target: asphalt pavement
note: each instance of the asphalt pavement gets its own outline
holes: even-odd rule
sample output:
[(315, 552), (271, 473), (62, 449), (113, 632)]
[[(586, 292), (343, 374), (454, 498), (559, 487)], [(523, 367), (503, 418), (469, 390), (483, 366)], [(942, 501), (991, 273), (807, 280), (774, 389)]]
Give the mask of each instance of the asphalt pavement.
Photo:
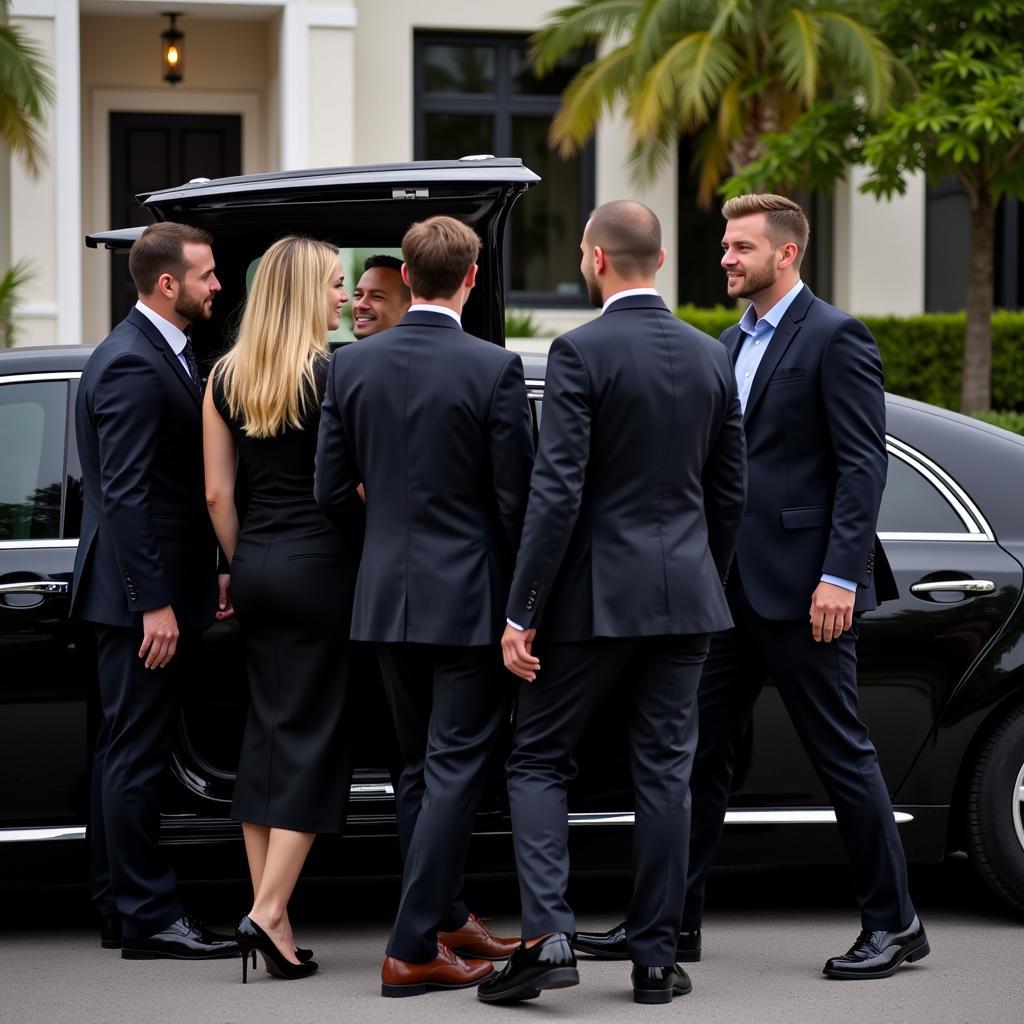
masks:
[[(0, 884), (0, 1023), (5, 1024), (164, 1024), (317, 1024), (321, 1022), (420, 1022), (633, 1021), (671, 1018), (708, 1024), (1018, 1024), (1024, 1023), (1024, 922), (1001, 908), (959, 857), (943, 865), (912, 870), (912, 891), (930, 937), (933, 954), (882, 982), (831, 982), (819, 973), (825, 958), (850, 946), (859, 928), (845, 869), (716, 871), (710, 886), (702, 963), (690, 966), (694, 992), (666, 1006), (643, 1007), (632, 1003), (628, 964), (582, 960), (580, 987), (546, 993), (530, 1003), (501, 1008), (481, 1005), (470, 990), (395, 1000), (379, 996), (379, 970), (398, 891), (395, 877), (346, 880), (304, 879), (292, 909), (298, 943), (313, 947), (321, 970), (312, 979), (282, 982), (260, 972), (243, 988), (239, 960), (198, 963), (122, 961), (116, 951), (101, 950), (83, 885)], [(619, 920), (629, 889), (628, 877), (588, 875), (574, 878), (572, 896), (580, 929), (604, 929)], [(239, 881), (184, 882), (185, 903), (212, 925), (228, 929), (247, 908), (247, 888)], [(515, 880), (507, 875), (468, 878), (468, 901), (499, 934), (514, 934), (518, 928)]]

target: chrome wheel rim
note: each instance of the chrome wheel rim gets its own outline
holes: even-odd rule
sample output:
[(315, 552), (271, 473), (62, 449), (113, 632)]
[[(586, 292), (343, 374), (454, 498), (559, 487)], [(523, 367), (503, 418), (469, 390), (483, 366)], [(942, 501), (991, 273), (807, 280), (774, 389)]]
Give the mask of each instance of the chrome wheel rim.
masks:
[(1024, 764), (1022, 764), (1014, 785), (1012, 805), (1012, 818), (1019, 846), (1024, 850)]

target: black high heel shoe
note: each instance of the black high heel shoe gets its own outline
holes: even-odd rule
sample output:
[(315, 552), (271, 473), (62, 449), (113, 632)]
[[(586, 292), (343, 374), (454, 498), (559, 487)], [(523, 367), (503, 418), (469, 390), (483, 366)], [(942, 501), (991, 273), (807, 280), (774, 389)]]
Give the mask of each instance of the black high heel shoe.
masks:
[(295, 947), (295, 954), (297, 959), (302, 963), (304, 963), (312, 960), (313, 956), (313, 951), (314, 950), (300, 947)]
[(243, 984), (247, 983), (248, 963), (250, 952), (255, 969), (257, 949), (262, 955), (268, 972), (276, 977), (288, 980), (293, 980), (306, 977), (315, 972), (318, 966), (315, 961), (309, 960), (294, 965), (283, 956), (269, 935), (247, 915), (243, 918), (234, 932), (242, 953)]

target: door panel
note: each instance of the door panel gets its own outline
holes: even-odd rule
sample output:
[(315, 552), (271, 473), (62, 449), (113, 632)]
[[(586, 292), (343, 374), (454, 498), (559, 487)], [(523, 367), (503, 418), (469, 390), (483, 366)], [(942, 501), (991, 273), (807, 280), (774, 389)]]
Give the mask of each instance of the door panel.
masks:
[[(150, 224), (153, 218), (134, 198), (138, 194), (181, 184), (195, 177), (217, 178), (241, 174), (241, 117), (237, 115), (110, 113), (110, 208), (112, 225), (135, 226)], [(128, 274), (126, 257), (118, 253), (112, 256), (111, 275), (111, 325), (118, 323), (134, 303), (137, 294)]]
[[(75, 554), (74, 541), (62, 539), (60, 525), (64, 493), (65, 443), (69, 389), (68, 380), (12, 380), (0, 385), (0, 672), (0, 827), (84, 823), (87, 805), (86, 695), (93, 674), (90, 648), (69, 620), (69, 590)], [(37, 592), (42, 585), (56, 588), (50, 593)]]

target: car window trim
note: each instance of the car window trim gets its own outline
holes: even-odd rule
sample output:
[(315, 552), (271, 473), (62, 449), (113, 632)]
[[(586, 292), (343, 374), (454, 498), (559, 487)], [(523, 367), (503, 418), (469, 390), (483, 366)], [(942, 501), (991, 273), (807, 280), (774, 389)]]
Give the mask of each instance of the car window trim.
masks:
[[(0, 550), (73, 549), (79, 545), (79, 538), (31, 538), (14, 540), (0, 540)], [(55, 371), (53, 372), (36, 372), (0, 375), (0, 387), (11, 384), (56, 381), (70, 382), (80, 380), (82, 371)], [(71, 410), (66, 408), (65, 420), (64, 469), (66, 474), (71, 417)], [(61, 503), (61, 530), (63, 527), (65, 492), (66, 488), (62, 488)]]
[(880, 540), (991, 542), (995, 540), (993, 531), (975, 504), (961, 486), (943, 469), (917, 449), (891, 435), (886, 435), (886, 446), (887, 452), (921, 475), (943, 498), (965, 526), (966, 533), (914, 531), (899, 531), (879, 532)]

